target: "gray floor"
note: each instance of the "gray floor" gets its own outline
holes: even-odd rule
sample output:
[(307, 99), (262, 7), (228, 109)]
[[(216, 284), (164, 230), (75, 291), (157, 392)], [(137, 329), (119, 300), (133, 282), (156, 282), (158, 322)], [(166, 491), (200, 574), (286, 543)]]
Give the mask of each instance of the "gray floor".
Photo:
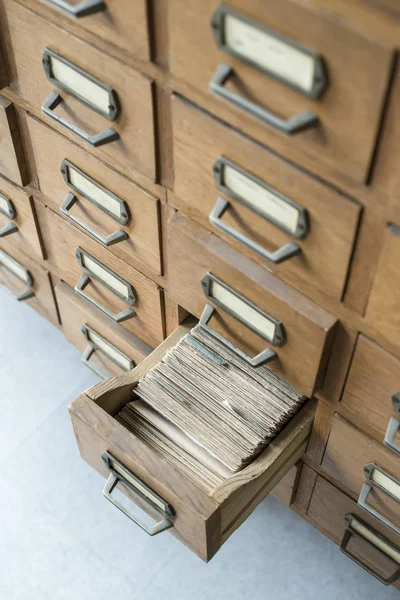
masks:
[(0, 343), (1, 421), (0, 454), (1, 491), (0, 498), (0, 600), (107, 600), (115, 598), (119, 600), (189, 600), (249, 600), (274, 598), (296, 600), (305, 598), (381, 600), (398, 597), (395, 589), (387, 589), (345, 558), (330, 541), (272, 498), (265, 500), (207, 566), (166, 533), (152, 539), (129, 522), (101, 496), (103, 480), (79, 458), (67, 411), (68, 403), (83, 390), (96, 382), (96, 377), (81, 364), (79, 352), (66, 341), (61, 333), (26, 306), (17, 304), (8, 294), (0, 290)]

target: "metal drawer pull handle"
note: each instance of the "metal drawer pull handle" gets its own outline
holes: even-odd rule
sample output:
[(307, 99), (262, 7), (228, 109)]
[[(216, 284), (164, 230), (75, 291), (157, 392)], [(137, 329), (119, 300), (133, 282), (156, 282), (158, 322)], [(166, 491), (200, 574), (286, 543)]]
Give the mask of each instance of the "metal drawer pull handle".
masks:
[(84, 351), (81, 358), (82, 363), (98, 376), (100, 379), (105, 380), (111, 376), (104, 372), (93, 363), (90, 360), (90, 359), (96, 350), (90, 343)]
[(75, 5), (72, 5), (62, 0), (46, 0), (47, 3), (70, 16), (76, 18), (80, 18), (91, 15), (96, 13), (106, 11), (106, 3), (102, 0), (83, 0), (79, 3)]
[(97, 232), (91, 227), (78, 218), (73, 216), (70, 211), (78, 199), (75, 195), (70, 192), (66, 197), (60, 208), (60, 211), (64, 216), (77, 225), (97, 241), (103, 245), (109, 247), (127, 239), (129, 237), (126, 231), (121, 229), (107, 236), (103, 236)]
[(400, 445), (394, 441), (396, 435), (400, 429), (400, 391), (392, 397), (392, 402), (394, 411), (398, 417), (391, 417), (385, 434), (384, 443), (386, 446), (398, 454), (400, 454)]
[(131, 359), (88, 325), (84, 324), (81, 330), (83, 335), (89, 343), (83, 354), (81, 359), (84, 364), (101, 378), (106, 380), (110, 376), (106, 374), (103, 371), (90, 361), (91, 356), (97, 351), (105, 356), (116, 365), (126, 372), (134, 368), (136, 363)]
[[(0, 265), (17, 278), (31, 288), (34, 282), (31, 273), (22, 265), (8, 254), (2, 250), (0, 250)], [(32, 289), (28, 289), (28, 290), (16, 296), (11, 291), (10, 293), (15, 297), (17, 301), (25, 301), (31, 298), (35, 295)], [(5, 286), (1, 286), (6, 290)]]
[(297, 255), (302, 251), (298, 244), (290, 242), (273, 252), (270, 252), (255, 242), (251, 240), (246, 236), (229, 225), (224, 223), (222, 219), (223, 215), (230, 206), (229, 202), (223, 198), (219, 197), (214, 207), (209, 216), (210, 223), (223, 232), (255, 252), (261, 257), (274, 264), (278, 264), (287, 260)]
[(4, 228), (0, 229), (0, 238), (3, 238), (14, 233), (18, 232), (18, 227), (13, 223), (7, 224)]
[[(115, 506), (149, 535), (153, 536), (174, 526), (172, 520), (175, 515), (174, 509), (162, 498), (114, 457), (108, 452), (103, 452), (102, 458), (110, 472), (108, 479), (103, 490), (104, 496)], [(149, 505), (151, 509), (161, 514), (163, 518), (153, 526), (149, 526), (129, 511), (112, 496), (112, 493), (115, 489), (120, 481), (137, 495), (143, 501)]]
[[(207, 299), (252, 331), (275, 346), (279, 346), (285, 342), (286, 338), (285, 330), (282, 322), (267, 313), (234, 289), (211, 273), (207, 273), (201, 281), (203, 291)], [(215, 309), (210, 304), (206, 304), (199, 322), (208, 332), (252, 366), (258, 367), (277, 358), (276, 352), (268, 348), (254, 357), (249, 356), (224, 337), (208, 327), (208, 323), (212, 317)]]
[(58, 92), (52, 91), (43, 105), (42, 110), (43, 114), (54, 120), (85, 141), (92, 147), (99, 147), (108, 144), (117, 140), (121, 137), (119, 135), (113, 128), (109, 128), (99, 134), (91, 135), (54, 113), (54, 111), (64, 100)]
[(400, 504), (400, 482), (395, 478), (373, 463), (370, 463), (364, 466), (364, 472), (366, 477), (366, 481), (363, 485), (359, 496), (358, 503), (359, 506), (374, 517), (383, 524), (388, 527), (398, 535), (400, 535), (400, 528), (367, 503), (367, 499), (369, 494), (373, 488), (381, 491), (394, 501)]
[(233, 104), (253, 117), (263, 122), (284, 134), (288, 135), (292, 135), (305, 130), (316, 126), (319, 122), (319, 117), (314, 113), (310, 111), (306, 111), (299, 114), (286, 120), (281, 118), (252, 102), (225, 88), (223, 84), (227, 83), (228, 79), (234, 75), (234, 71), (232, 67), (222, 62), (219, 66), (213, 78), (210, 83), (210, 91), (216, 95)]
[(114, 321), (120, 323), (132, 318), (136, 316), (136, 312), (132, 308), (128, 308), (116, 314), (113, 313), (106, 308), (97, 301), (83, 291), (90, 282), (90, 278), (84, 273), (74, 288), (76, 293), (81, 297)]
[(0, 213), (7, 217), (8, 219), (12, 220), (16, 218), (17, 214), (17, 212), (11, 199), (6, 196), (0, 192)]
[(213, 306), (206, 304), (199, 321), (199, 324), (207, 330), (211, 335), (244, 360), (251, 366), (256, 368), (268, 363), (277, 358), (277, 355), (275, 351), (269, 348), (263, 351), (254, 357), (251, 357), (238, 348), (228, 340), (208, 326), (208, 323), (212, 317), (215, 310)]
[[(346, 528), (340, 546), (341, 551), (357, 564), (385, 585), (390, 585), (397, 581), (400, 577), (400, 550), (391, 544), (384, 538), (364, 523), (351, 514), (347, 514), (344, 519)], [(353, 537), (358, 537), (371, 545), (384, 556), (392, 561), (396, 566), (395, 572), (387, 578), (383, 578), (378, 572), (374, 570), (347, 549), (349, 543)]]

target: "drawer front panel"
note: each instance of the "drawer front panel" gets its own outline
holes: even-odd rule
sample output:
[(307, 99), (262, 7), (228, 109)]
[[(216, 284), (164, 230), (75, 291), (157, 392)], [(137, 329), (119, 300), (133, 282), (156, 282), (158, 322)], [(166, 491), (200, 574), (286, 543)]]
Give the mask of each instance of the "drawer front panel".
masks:
[(18, 301), (26, 303), (55, 325), (59, 323), (50, 276), (46, 271), (30, 258), (14, 247), (2, 247), (0, 250), (0, 287), (4, 288), (14, 296)]
[[(46, 245), (49, 249), (48, 256), (49, 260), (59, 271), (62, 279), (72, 287), (76, 287), (81, 282), (83, 294), (92, 306), (96, 304), (101, 312), (106, 311), (115, 315), (127, 315), (121, 319), (121, 325), (152, 347), (157, 346), (164, 338), (164, 319), (161, 301), (161, 291), (158, 286), (130, 266), (125, 264), (107, 250), (70, 225), (63, 219), (49, 209), (41, 209), (40, 218), (46, 222)], [(82, 278), (85, 272), (88, 278), (86, 285), (82, 286)], [(79, 252), (84, 266), (78, 262), (77, 252)]]
[[(56, 106), (58, 101), (54, 96), (48, 107), (46, 119), (50, 124), (103, 159), (121, 166), (130, 174), (138, 170), (151, 179), (155, 178), (154, 137), (151, 81), (134, 70), (48, 22), (14, 2), (7, 2), (7, 11), (18, 81), (12, 82), (12, 88), (38, 112), (51, 93), (58, 94), (62, 101)], [(120, 139), (110, 136), (107, 144), (100, 141), (100, 132), (108, 132), (111, 128)], [(83, 138), (88, 135), (94, 136), (90, 142)], [(46, 77), (45, 66), (51, 80)]]
[[(220, 235), (241, 251), (277, 273), (292, 284), (301, 288), (304, 283), (315, 286), (336, 298), (341, 298), (351, 256), (360, 209), (356, 204), (293, 167), (267, 150), (179, 98), (173, 99), (174, 129), (175, 189), (177, 207), (183, 212)], [(288, 244), (297, 244), (301, 253), (275, 265), (258, 251), (250, 250), (246, 244), (221, 231), (220, 226), (210, 223), (210, 217), (220, 196), (229, 202), (228, 208), (221, 217), (223, 224), (233, 228), (235, 232), (266, 251), (274, 252)]]
[[(318, 528), (338, 544), (342, 542), (345, 532), (345, 515), (352, 514), (391, 545), (398, 549), (398, 538), (388, 529), (382, 526), (374, 519), (361, 510), (354, 501), (318, 474), (312, 497), (306, 514)], [(387, 558), (380, 557), (375, 546), (365, 540), (357, 539), (356, 557), (369, 568), (375, 571), (381, 576), (389, 575), (393, 570), (393, 564), (389, 566)]]
[[(388, 520), (398, 529), (400, 525), (400, 480), (398, 486), (387, 478), (400, 479), (400, 469), (398, 459), (396, 455), (337, 415), (335, 415), (321, 466), (334, 478), (358, 498), (358, 502), (362, 502), (363, 495), (367, 490), (370, 480), (374, 484), (365, 502), (382, 516), (381, 520)], [(365, 469), (372, 470), (368, 465), (377, 465), (379, 469), (374, 471), (372, 480), (368, 476)], [(382, 483), (385, 491), (376, 486), (375, 482)], [(392, 498), (390, 493), (397, 498)], [(383, 470), (383, 474), (378, 470)]]
[[(63, 331), (69, 341), (84, 353), (90, 345), (95, 349), (89, 360), (89, 365), (95, 362), (95, 368), (99, 367), (105, 374), (114, 375), (119, 375), (126, 371), (128, 367), (132, 368), (143, 360), (152, 350), (151, 348), (129, 333), (119, 325), (112, 323), (77, 297), (73, 289), (61, 281), (56, 287), (55, 291), (61, 319)], [(85, 326), (89, 331), (89, 338), (85, 337), (85, 330)], [(132, 361), (132, 365), (128, 365), (128, 360)]]
[(385, 235), (384, 242), (379, 261), (378, 268), (369, 300), (366, 313), (366, 318), (373, 327), (392, 344), (396, 346), (400, 350), (400, 279), (398, 269), (400, 258), (400, 228), (394, 225), (387, 228)]
[(361, 335), (358, 340), (342, 399), (342, 405), (352, 412), (356, 424), (361, 427), (363, 422), (377, 433), (379, 439), (383, 442), (388, 429), (389, 423), (395, 416), (392, 397), (400, 392), (400, 361), (373, 342)]
[[(236, 0), (221, 5), (215, 0), (208, 0), (200, 7), (195, 0), (186, 1), (184, 12), (179, 0), (172, 0), (169, 10), (171, 72), (210, 97), (219, 96), (220, 111), (224, 110), (230, 123), (244, 130), (253, 137), (313, 170), (340, 173), (358, 182), (365, 180), (373, 150), (391, 64), (391, 53), (344, 24), (313, 7), (304, 7), (291, 0), (270, 3), (266, 12), (263, 0), (250, 0), (243, 9), (243, 3)], [(291, 127), (295, 135), (281, 135)], [(216, 71), (221, 65), (226, 65), (226, 73)], [(221, 6), (229, 11), (221, 16)]]
[(35, 256), (40, 259), (43, 258), (42, 248), (33, 200), (26, 193), (12, 185), (2, 178), (0, 178), (0, 248), (14, 247), (21, 250), (26, 254)]
[[(95, 35), (142, 60), (149, 60), (150, 56), (149, 47), (147, 15), (147, 0), (141, 0), (133, 2), (129, 0), (111, 0), (94, 2), (90, 13), (86, 14), (81, 8), (82, 2), (62, 2), (58, 0), (51, 0), (47, 2), (35, 0), (30, 0), (29, 4), (34, 8), (36, 4), (43, 4), (48, 11), (63, 16), (83, 31), (79, 32), (86, 37), (86, 32)], [(73, 14), (73, 9), (78, 9), (77, 13)]]
[[(114, 232), (126, 232), (127, 238), (109, 246), (110, 251), (127, 263), (144, 268), (157, 275), (161, 274), (161, 261), (159, 219), (159, 201), (151, 195), (111, 169), (78, 146), (32, 118), (27, 118), (35, 159), (36, 167), (41, 191), (46, 195), (46, 203), (58, 212), (66, 199), (67, 194), (72, 193), (78, 200), (68, 212), (68, 219), (79, 219), (86, 228), (90, 228), (95, 235), (102, 235), (103, 241)], [(121, 218), (120, 208), (122, 203), (126, 203), (125, 212), (128, 218)], [(66, 172), (62, 173), (62, 167)]]
[[(277, 358), (269, 363), (269, 367), (307, 396), (311, 396), (315, 388), (319, 386), (324, 370), (326, 355), (330, 345), (335, 319), (294, 290), (257, 265), (241, 255), (221, 240), (189, 219), (178, 215), (169, 222), (169, 293), (180, 305), (200, 318), (207, 302), (227, 309), (217, 310), (217, 318), (212, 318), (211, 326), (230, 339), (234, 345), (242, 347), (247, 353), (256, 354), (268, 348), (276, 350)], [(207, 291), (214, 298), (208, 301), (201, 282), (208, 273), (223, 283)]]
[[(101, 384), (80, 397), (70, 405), (70, 412), (81, 455), (90, 465), (106, 477), (110, 474), (102, 459), (102, 454), (107, 451), (120, 462), (124, 471), (128, 468), (131, 478), (139, 479), (143, 491), (145, 486), (152, 496), (157, 495), (161, 505), (167, 504), (171, 508), (169, 531), (204, 560), (209, 560), (234, 531), (239, 527), (259, 503), (291, 469), (302, 456), (313, 418), (315, 407), (313, 402), (308, 402), (255, 462), (225, 481), (210, 495), (182, 474), (178, 468), (156, 453), (147, 445), (124, 427), (113, 417), (124, 404), (132, 399), (132, 388), (162, 357), (194, 325), (193, 321), (180, 327), (136, 369), (118, 378), (107, 382), (108, 390), (103, 393)], [(135, 503), (159, 520), (160, 515), (138, 495), (122, 486), (121, 490)]]
[(19, 185), (26, 185), (29, 181), (28, 173), (22, 145), (18, 129), (16, 113), (13, 104), (5, 98), (0, 95), (0, 174)]

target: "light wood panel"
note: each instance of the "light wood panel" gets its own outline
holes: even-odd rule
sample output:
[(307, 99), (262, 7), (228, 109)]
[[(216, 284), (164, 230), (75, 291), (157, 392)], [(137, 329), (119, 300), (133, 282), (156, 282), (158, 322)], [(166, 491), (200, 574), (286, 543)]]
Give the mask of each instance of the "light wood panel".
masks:
[(0, 211), (0, 230), (13, 223), (17, 226), (17, 231), (5, 237), (0, 238), (0, 248), (15, 247), (33, 258), (35, 257), (39, 260), (43, 258), (43, 252), (39, 227), (37, 221), (35, 206), (32, 198), (22, 190), (0, 176), (0, 193), (12, 202), (12, 205), (15, 211), (15, 218), (11, 219)]
[[(77, 19), (41, 0), (29, 0), (27, 4), (35, 10), (41, 3), (49, 14), (54, 12), (65, 20), (65, 24), (69, 21), (78, 26), (83, 37), (87, 37), (88, 33), (99, 37), (106, 42), (116, 46), (142, 60), (150, 60), (150, 49), (147, 14), (147, 0), (141, 0), (133, 2), (129, 0), (106, 0), (106, 10)], [(67, 2), (74, 6), (76, 2)]]
[[(76, 286), (83, 272), (75, 256), (76, 248), (81, 248), (99, 261), (106, 267), (132, 285), (136, 293), (137, 301), (133, 308), (137, 315), (121, 323), (123, 327), (153, 347), (157, 346), (164, 338), (164, 318), (162, 306), (161, 291), (158, 286), (142, 274), (123, 262), (107, 250), (64, 220), (50, 209), (37, 202), (39, 220), (48, 252), (48, 259), (51, 264), (57, 266), (62, 279), (72, 287)], [(129, 307), (126, 303), (94, 278), (84, 291), (93, 299), (115, 314)]]
[(25, 156), (24, 155), (23, 147), (18, 128), (17, 119), (14, 107), (12, 103), (4, 97), (0, 96), (0, 174), (19, 185), (26, 185), (29, 181)]
[(235, 73), (230, 90), (280, 117), (288, 118), (310, 109), (321, 119), (318, 127), (287, 137), (221, 99), (226, 121), (314, 172), (327, 175), (340, 173), (345, 179), (361, 183), (366, 179), (373, 150), (392, 60), (392, 51), (350, 23), (336, 18), (327, 11), (319, 11), (317, 6), (286, 0), (270, 3), (266, 12), (264, 0), (250, 0), (244, 5), (241, 0), (230, 0), (227, 5), (281, 34), (321, 54), (327, 66), (329, 86), (319, 100), (310, 100), (244, 62), (219, 50), (213, 38), (210, 22), (218, 0), (207, 0), (199, 7), (197, 0), (187, 0), (183, 11), (180, 0), (171, 0), (169, 7), (170, 49), (171, 57), (170, 66), (172, 73), (209, 97), (209, 84), (220, 62), (232, 65)]
[[(172, 200), (181, 211), (215, 232), (241, 251), (296, 287), (312, 294), (312, 288), (316, 287), (340, 300), (344, 287), (360, 212), (360, 207), (349, 199), (290, 165), (272, 153), (185, 101), (176, 96), (173, 100), (174, 129), (175, 195)], [(251, 176), (255, 176), (281, 194), (300, 205), (307, 211), (309, 232), (301, 240), (291, 236), (219, 190), (214, 179), (213, 166), (220, 156), (228, 159)], [(220, 195), (229, 200), (231, 207), (222, 219), (225, 223), (270, 252), (290, 242), (299, 244), (302, 253), (278, 265), (273, 264), (221, 232), (209, 222), (209, 216)]]
[[(125, 230), (129, 238), (117, 244), (110, 246), (109, 250), (123, 261), (152, 275), (160, 275), (162, 271), (160, 240), (160, 208), (158, 199), (128, 179), (120, 175), (80, 147), (52, 130), (33, 118), (28, 117), (27, 119), (35, 160), (40, 189), (46, 197), (47, 204), (57, 212), (69, 192), (76, 194), (79, 200), (71, 210), (71, 214), (82, 221), (98, 233), (104, 236), (118, 230)], [(67, 160), (95, 182), (101, 185), (127, 204), (130, 214), (130, 218), (126, 226), (122, 226), (67, 185), (60, 170), (63, 160)]]
[[(344, 516), (347, 514), (352, 514), (365, 523), (376, 532), (381, 535), (389, 542), (398, 547), (398, 537), (393, 534), (389, 529), (380, 525), (377, 521), (360, 509), (354, 501), (319, 475), (317, 477), (313, 495), (307, 511), (307, 516), (316, 527), (331, 538), (335, 543), (339, 544), (342, 540), (345, 530)], [(382, 573), (387, 567), (387, 563), (379, 559), (376, 551), (367, 543), (361, 542), (355, 546), (353, 542), (349, 547), (349, 550), (355, 551), (357, 556), (371, 568), (376, 569)], [(386, 572), (386, 576), (390, 573)]]
[(55, 128), (72, 139), (97, 156), (115, 165), (121, 164), (133, 175), (137, 169), (151, 179), (155, 179), (155, 162), (152, 85), (150, 80), (124, 64), (101, 52), (82, 40), (76, 38), (13, 1), (6, 0), (7, 16), (14, 56), (15, 70), (10, 86), (22, 98), (26, 99), (36, 109), (40, 108), (50, 93), (56, 89), (47, 79), (42, 63), (43, 50), (48, 48), (60, 55), (116, 91), (121, 108), (120, 116), (116, 122), (111, 122), (66, 93), (60, 92), (65, 102), (55, 110), (57, 115), (91, 133), (98, 133), (110, 127), (114, 128), (120, 135), (120, 139), (99, 148), (93, 148), (63, 126), (52, 120), (47, 119)]
[[(364, 466), (370, 463), (375, 463), (386, 472), (396, 478), (400, 480), (400, 470), (398, 456), (374, 440), (339, 416), (335, 415), (332, 421), (330, 434), (321, 466), (323, 470), (339, 484), (351, 493), (355, 499), (358, 499), (362, 486), (365, 481)], [(369, 495), (368, 504), (377, 510), (396, 525), (400, 527), (400, 515), (399, 504), (380, 491), (375, 488)]]
[(28, 270), (32, 277), (33, 283), (30, 288), (0, 264), (0, 286), (8, 290), (12, 295), (17, 296), (32, 289), (34, 293), (33, 297), (23, 302), (31, 307), (44, 317), (58, 327), (59, 320), (52, 287), (51, 278), (48, 272), (40, 266), (34, 260), (23, 253), (15, 247), (1, 247), (8, 255), (19, 263), (24, 268)]
[[(86, 325), (91, 328), (128, 357), (133, 360), (135, 364), (139, 364), (152, 350), (148, 345), (129, 333), (119, 325), (114, 323), (90, 307), (84, 302), (78, 298), (73, 289), (63, 282), (59, 282), (55, 287), (55, 292), (60, 313), (63, 331), (68, 340), (82, 352), (88, 347), (88, 342), (82, 333), (82, 326)], [(95, 352), (91, 360), (108, 374), (113, 375), (118, 375), (124, 372), (122, 368), (117, 365), (100, 352)]]
[(395, 345), (400, 349), (400, 282), (398, 266), (400, 262), (400, 227), (388, 227), (385, 232), (383, 247), (380, 255), (378, 267), (368, 304), (366, 312), (366, 318), (373, 328), (381, 333), (387, 340)]
[(377, 439), (383, 443), (386, 430), (390, 419), (393, 415), (392, 396), (400, 391), (400, 361), (375, 343), (361, 335), (358, 340), (341, 402), (342, 406), (350, 412), (350, 417), (355, 424), (363, 428), (374, 431)]
[[(201, 280), (209, 271), (214, 275), (270, 315), (283, 323), (286, 333), (286, 342), (281, 346), (274, 348), (278, 355), (278, 359), (269, 363), (269, 367), (308, 397), (321, 385), (336, 319), (265, 270), (237, 252), (216, 236), (187, 218), (177, 214), (169, 223), (169, 268), (168, 283), (170, 296), (191, 313), (200, 317), (207, 301), (201, 286)], [(268, 342), (218, 308), (217, 318), (213, 318), (210, 324), (252, 355), (268, 347)]]

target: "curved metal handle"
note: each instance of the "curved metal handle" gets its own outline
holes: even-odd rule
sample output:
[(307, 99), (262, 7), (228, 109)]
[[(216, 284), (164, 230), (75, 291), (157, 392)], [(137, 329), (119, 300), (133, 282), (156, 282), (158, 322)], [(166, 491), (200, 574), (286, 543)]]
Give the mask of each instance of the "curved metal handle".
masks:
[(81, 362), (93, 372), (103, 380), (107, 379), (111, 376), (104, 372), (98, 367), (93, 363), (90, 360), (92, 356), (96, 350), (90, 343), (84, 351), (81, 358)]
[[(115, 506), (149, 535), (153, 536), (174, 526), (171, 520), (175, 515), (173, 508), (162, 498), (114, 457), (108, 452), (104, 452), (102, 458), (111, 472), (103, 490), (104, 496)], [(162, 514), (163, 519), (151, 527), (130, 512), (111, 495), (120, 481), (137, 495), (150, 506), (150, 508)]]
[[(356, 518), (350, 513), (345, 516), (345, 523), (346, 527), (343, 538), (340, 545), (340, 550), (353, 561), (385, 585), (390, 585), (397, 581), (400, 577), (400, 568), (397, 561), (393, 559), (393, 555), (400, 555), (399, 550), (391, 544), (384, 538), (360, 520)], [(374, 570), (347, 549), (349, 543), (353, 537), (361, 538), (364, 542), (373, 546), (377, 551), (388, 559), (391, 559), (397, 568), (393, 574), (384, 579), (378, 572)], [(388, 552), (384, 552), (385, 547)]]
[(232, 67), (222, 62), (219, 66), (213, 78), (210, 83), (210, 91), (216, 95), (233, 104), (253, 117), (281, 132), (287, 135), (292, 135), (305, 130), (316, 126), (319, 122), (319, 117), (314, 113), (310, 111), (306, 111), (299, 114), (286, 120), (281, 118), (252, 102), (225, 88), (224, 85), (230, 77), (234, 75), (234, 71)]
[(107, 236), (103, 236), (97, 232), (91, 227), (78, 218), (73, 216), (70, 211), (78, 199), (75, 195), (70, 192), (66, 197), (60, 208), (60, 212), (67, 218), (78, 226), (97, 241), (106, 247), (114, 245), (129, 238), (129, 236), (125, 230), (121, 229)]
[(216, 309), (207, 303), (199, 320), (199, 324), (203, 327), (216, 339), (253, 367), (258, 367), (270, 362), (277, 358), (277, 354), (273, 349), (268, 348), (254, 357), (251, 357), (233, 344), (228, 340), (208, 326), (208, 323), (212, 317), (215, 310)]
[(226, 199), (219, 197), (209, 216), (210, 223), (223, 232), (258, 254), (260, 256), (264, 259), (274, 264), (279, 264), (297, 255), (302, 251), (298, 244), (290, 242), (273, 252), (268, 251), (260, 245), (250, 239), (246, 236), (229, 225), (224, 223), (222, 220), (223, 215), (230, 206), (230, 204)]
[(58, 92), (52, 91), (42, 106), (42, 113), (63, 126), (88, 143), (93, 147), (99, 147), (117, 140), (121, 137), (119, 135), (113, 128), (109, 128), (99, 134), (91, 135), (54, 113), (54, 111), (64, 100)]
[(97, 301), (84, 292), (85, 287), (90, 283), (90, 279), (88, 275), (82, 274), (81, 278), (74, 288), (76, 293), (81, 297), (114, 321), (120, 323), (136, 316), (136, 312), (132, 308), (128, 308), (116, 314), (113, 313), (106, 308)]
[(370, 514), (382, 524), (392, 530), (398, 535), (400, 535), (400, 528), (378, 511), (367, 503), (368, 497), (373, 488), (379, 490), (397, 503), (400, 503), (400, 481), (385, 471), (374, 463), (370, 463), (364, 466), (364, 471), (367, 481), (363, 483), (357, 503), (361, 508)]
[(394, 412), (399, 416), (395, 417), (391, 417), (385, 434), (384, 443), (390, 449), (400, 455), (400, 445), (394, 441), (396, 435), (400, 430), (400, 391), (392, 397), (392, 401)]
[(76, 5), (72, 5), (62, 0), (45, 0), (48, 4), (70, 16), (74, 18), (80, 18), (91, 15), (96, 13), (106, 11), (106, 5), (103, 0), (83, 0)]
[(14, 224), (16, 223), (11, 223), (7, 225), (4, 228), (0, 229), (0, 238), (3, 238), (14, 233), (18, 232), (18, 227)]
[(2, 287), (8, 291), (16, 300), (20, 302), (28, 300), (35, 296), (35, 294), (31, 288), (34, 284), (33, 278), (30, 272), (22, 265), (11, 256), (2, 250), (0, 250), (0, 266), (4, 267), (8, 272), (27, 285), (30, 288), (18, 295), (16, 295), (3, 285)]

